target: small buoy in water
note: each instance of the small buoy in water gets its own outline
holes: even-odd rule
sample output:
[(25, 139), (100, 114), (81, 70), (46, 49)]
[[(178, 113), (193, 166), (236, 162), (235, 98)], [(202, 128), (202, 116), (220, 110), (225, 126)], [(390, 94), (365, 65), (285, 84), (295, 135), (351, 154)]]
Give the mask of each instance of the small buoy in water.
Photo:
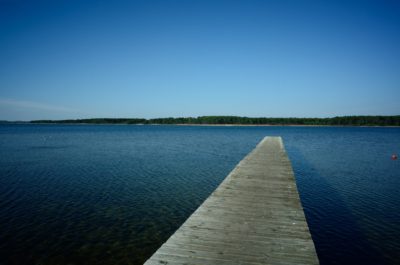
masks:
[(392, 160), (396, 160), (398, 157), (396, 154), (392, 154), (391, 158)]

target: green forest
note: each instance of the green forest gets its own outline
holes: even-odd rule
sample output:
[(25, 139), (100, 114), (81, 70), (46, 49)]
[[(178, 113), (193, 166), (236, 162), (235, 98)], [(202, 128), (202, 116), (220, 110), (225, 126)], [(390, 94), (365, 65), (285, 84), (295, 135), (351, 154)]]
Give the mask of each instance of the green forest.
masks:
[(241, 125), (322, 125), (345, 126), (400, 126), (400, 115), (394, 116), (346, 116), (327, 118), (272, 118), (262, 117), (258, 118), (234, 116), (208, 116), (172, 118), (174, 117), (164, 118), (147, 119), (139, 118), (103, 118), (81, 119), (55, 120), (34, 120), (29, 122), (32, 123), (82, 124), (163, 124), (178, 125), (182, 124), (193, 125), (222, 125), (226, 124)]

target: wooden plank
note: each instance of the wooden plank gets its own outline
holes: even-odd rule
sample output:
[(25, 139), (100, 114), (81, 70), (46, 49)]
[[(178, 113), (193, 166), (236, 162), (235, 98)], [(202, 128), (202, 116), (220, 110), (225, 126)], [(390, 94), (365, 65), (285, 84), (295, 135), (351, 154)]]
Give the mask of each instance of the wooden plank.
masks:
[(265, 137), (252, 152), (244, 158), (209, 197), (163, 245), (152, 256), (144, 265), (165, 264), (197, 264), (212, 265), (217, 264), (292, 265), (319, 264), (318, 259), (301, 204), (292, 168), (280, 137)]

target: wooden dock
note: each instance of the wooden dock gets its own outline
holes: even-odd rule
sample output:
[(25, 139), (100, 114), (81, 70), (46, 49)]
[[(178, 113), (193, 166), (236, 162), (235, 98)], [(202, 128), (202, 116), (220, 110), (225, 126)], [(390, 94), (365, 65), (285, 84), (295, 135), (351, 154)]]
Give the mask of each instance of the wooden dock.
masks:
[(229, 265), (238, 264), (243, 265), (277, 264), (282, 265), (300, 265), (319, 264), (313, 241), (311, 237), (301, 204), (292, 168), (280, 137), (266, 137), (258, 144), (256, 148), (243, 159), (212, 194), (205, 201), (167, 241), (161, 246), (144, 265), (168, 264)]

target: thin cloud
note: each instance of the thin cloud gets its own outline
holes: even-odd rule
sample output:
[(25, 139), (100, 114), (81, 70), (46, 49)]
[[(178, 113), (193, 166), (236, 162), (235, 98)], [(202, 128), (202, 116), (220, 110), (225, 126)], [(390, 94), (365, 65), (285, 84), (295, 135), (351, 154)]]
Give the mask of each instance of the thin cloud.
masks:
[(1, 99), (0, 97), (0, 106), (18, 108), (30, 109), (35, 110), (39, 110), (50, 111), (68, 113), (76, 113), (79, 112), (75, 109), (65, 107), (46, 104), (38, 102), (7, 99)]

